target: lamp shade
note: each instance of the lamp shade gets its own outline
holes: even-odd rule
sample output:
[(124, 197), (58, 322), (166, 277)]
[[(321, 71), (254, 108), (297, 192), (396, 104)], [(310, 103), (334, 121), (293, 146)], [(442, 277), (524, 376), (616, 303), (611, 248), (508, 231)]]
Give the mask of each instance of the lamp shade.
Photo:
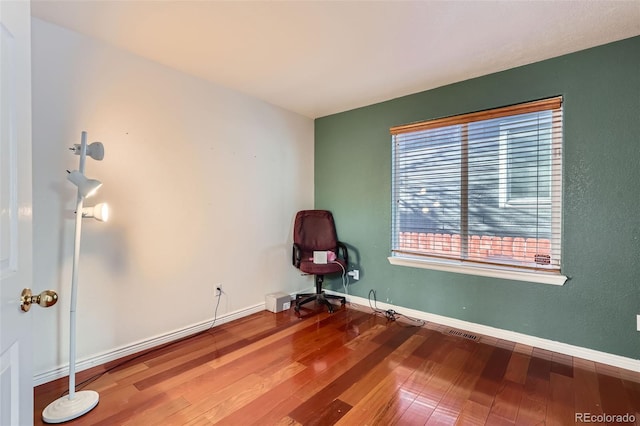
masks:
[(99, 203), (92, 207), (83, 207), (82, 214), (83, 218), (93, 218), (99, 221), (104, 222), (108, 221), (109, 215), (109, 206), (105, 203)]
[[(92, 159), (100, 161), (104, 159), (104, 145), (100, 142), (94, 142), (86, 146), (86, 155), (90, 156)], [(71, 149), (77, 155), (81, 155), (81, 144), (75, 144)]]
[(100, 181), (93, 179), (89, 179), (77, 170), (73, 170), (68, 175), (68, 180), (70, 181), (78, 187), (78, 191), (82, 198), (87, 198), (94, 194), (102, 185)]
[(87, 149), (86, 154), (90, 156), (92, 159), (100, 161), (103, 160), (104, 156), (104, 147), (102, 143), (100, 142), (94, 142), (87, 146)]

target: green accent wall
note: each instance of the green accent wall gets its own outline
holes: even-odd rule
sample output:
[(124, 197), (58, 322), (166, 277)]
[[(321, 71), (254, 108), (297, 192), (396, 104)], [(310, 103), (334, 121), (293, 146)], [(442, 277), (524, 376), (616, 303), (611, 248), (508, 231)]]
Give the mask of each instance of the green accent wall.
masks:
[[(376, 289), (378, 300), (400, 306), (636, 359), (640, 359), (640, 332), (636, 331), (636, 315), (640, 313), (640, 36), (629, 39), (353, 110), (317, 119), (315, 123), (315, 207), (333, 211), (339, 236), (350, 247), (350, 268), (360, 268), (362, 278), (349, 287), (350, 294), (367, 298), (370, 289)], [(563, 249), (562, 272), (569, 277), (564, 287), (474, 276), (390, 265), (391, 193), (391, 126), (529, 101), (557, 95), (564, 96)], [(326, 281), (327, 288), (342, 291), (340, 278)]]

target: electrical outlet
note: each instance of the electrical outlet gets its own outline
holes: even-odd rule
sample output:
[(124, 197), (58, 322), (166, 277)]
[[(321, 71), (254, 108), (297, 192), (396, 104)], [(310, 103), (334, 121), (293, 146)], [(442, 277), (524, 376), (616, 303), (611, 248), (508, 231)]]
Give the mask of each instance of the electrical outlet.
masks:
[(640, 315), (637, 315), (637, 331), (640, 331)]
[(356, 270), (349, 271), (348, 274), (349, 276), (353, 277), (354, 280), (359, 280), (359, 270), (355, 269)]

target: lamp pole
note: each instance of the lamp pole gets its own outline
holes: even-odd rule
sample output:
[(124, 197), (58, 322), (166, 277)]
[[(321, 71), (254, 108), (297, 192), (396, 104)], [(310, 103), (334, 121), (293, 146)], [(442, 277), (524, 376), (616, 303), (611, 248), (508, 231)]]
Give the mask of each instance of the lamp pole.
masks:
[[(76, 315), (77, 295), (82, 216), (84, 197), (78, 186), (76, 205), (75, 233), (70, 303), (69, 371), (69, 394), (59, 398), (51, 403), (43, 410), (42, 417), (45, 423), (62, 423), (80, 417), (94, 408), (99, 403), (99, 394), (91, 390), (76, 392)], [(87, 150), (87, 133), (83, 131), (81, 137), (79, 173), (84, 176), (85, 163)]]
[[(74, 399), (75, 395), (76, 351), (76, 317), (77, 295), (79, 264), (81, 237), (82, 211), (84, 198), (78, 189), (76, 205), (74, 251), (73, 256), (72, 279), (70, 305), (70, 325), (69, 368), (69, 399)], [(86, 155), (87, 133), (83, 131), (81, 137), (79, 172), (84, 175)]]

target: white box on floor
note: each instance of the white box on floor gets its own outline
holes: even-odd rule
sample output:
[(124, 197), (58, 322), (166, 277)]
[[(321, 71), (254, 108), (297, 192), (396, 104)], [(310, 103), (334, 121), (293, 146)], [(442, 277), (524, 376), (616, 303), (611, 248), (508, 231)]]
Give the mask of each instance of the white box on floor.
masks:
[(288, 310), (291, 305), (291, 296), (283, 292), (278, 292), (265, 295), (265, 309), (275, 313), (280, 312), (284, 310)]

